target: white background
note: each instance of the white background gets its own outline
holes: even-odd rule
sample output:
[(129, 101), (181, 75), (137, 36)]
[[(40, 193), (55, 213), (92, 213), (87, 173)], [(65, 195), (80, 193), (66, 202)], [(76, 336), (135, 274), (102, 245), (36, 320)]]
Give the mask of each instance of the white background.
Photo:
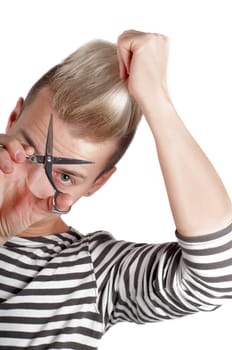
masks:
[[(232, 192), (231, 140), (232, 98), (232, 42), (231, 1), (177, 0), (106, 1), (42, 0), (36, 1), (16, 0), (0, 1), (0, 131), (3, 132), (9, 114), (19, 96), (25, 96), (31, 85), (46, 71), (65, 57), (83, 43), (94, 38), (101, 38), (116, 42), (118, 36), (123, 30), (132, 28), (138, 30), (163, 33), (170, 38), (169, 83), (172, 98), (178, 112), (185, 124), (206, 153), (218, 171), (231, 196)], [(117, 172), (100, 192), (89, 198), (81, 199), (64, 220), (84, 233), (95, 230), (103, 229), (111, 231), (117, 238), (133, 241), (159, 242), (175, 240), (174, 232), (175, 228), (168, 202), (156, 154), (155, 144), (146, 124), (143, 120), (134, 141), (124, 159), (119, 163)], [(176, 349), (180, 350), (205, 349), (230, 349), (231, 316), (232, 306), (228, 305), (212, 313), (202, 313), (176, 320), (141, 326), (123, 323), (112, 328), (101, 340), (100, 350), (133, 349)]]

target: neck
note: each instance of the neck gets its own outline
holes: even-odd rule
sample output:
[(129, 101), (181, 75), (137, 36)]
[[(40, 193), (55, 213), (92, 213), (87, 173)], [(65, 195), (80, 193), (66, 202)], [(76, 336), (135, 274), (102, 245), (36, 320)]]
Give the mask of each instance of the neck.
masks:
[(62, 217), (58, 217), (53, 220), (45, 221), (37, 223), (31, 226), (26, 230), (16, 236), (25, 237), (32, 237), (47, 236), (49, 235), (61, 233), (66, 231), (70, 228), (69, 227), (61, 218)]

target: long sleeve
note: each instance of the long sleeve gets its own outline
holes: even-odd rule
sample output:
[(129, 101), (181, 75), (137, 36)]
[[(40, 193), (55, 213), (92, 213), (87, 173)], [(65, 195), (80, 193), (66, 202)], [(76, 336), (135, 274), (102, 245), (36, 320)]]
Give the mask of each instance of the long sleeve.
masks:
[(232, 298), (232, 223), (226, 228), (206, 236), (192, 237), (185, 237), (176, 232), (177, 242), (158, 244), (138, 244), (115, 240), (108, 233), (100, 232), (93, 234), (90, 241), (90, 248), (94, 266), (98, 290), (98, 301), (99, 309), (103, 315), (106, 330), (116, 322), (125, 321), (140, 323), (152, 322), (161, 320), (177, 318), (200, 311), (212, 311)]

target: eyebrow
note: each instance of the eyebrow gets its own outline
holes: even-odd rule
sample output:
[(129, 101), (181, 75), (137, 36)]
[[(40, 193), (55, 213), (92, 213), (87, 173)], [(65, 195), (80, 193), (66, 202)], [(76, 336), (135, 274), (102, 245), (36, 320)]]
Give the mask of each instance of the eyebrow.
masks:
[(19, 132), (23, 137), (29, 146), (31, 146), (36, 150), (34, 151), (38, 151), (38, 150), (33, 140), (25, 131), (25, 130), (20, 128), (19, 131)]
[[(54, 168), (68, 175), (69, 175), (82, 179), (83, 181), (86, 180), (87, 176), (77, 171), (74, 171), (69, 169), (61, 168), (57, 165), (56, 164)], [(26, 142), (36, 150), (34, 151), (38, 151), (38, 150), (34, 142), (30, 136), (24, 131), (26, 130), (20, 129), (19, 130), (19, 131), (22, 135)]]

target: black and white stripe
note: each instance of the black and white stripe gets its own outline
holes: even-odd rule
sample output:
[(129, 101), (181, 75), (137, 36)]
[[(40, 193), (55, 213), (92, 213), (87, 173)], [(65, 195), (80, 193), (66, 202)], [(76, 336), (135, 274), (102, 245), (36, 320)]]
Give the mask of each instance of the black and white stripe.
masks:
[(73, 230), (62, 234), (36, 238), (27, 238), (14, 237), (0, 249), (0, 349), (9, 350), (29, 349), (34, 350), (57, 349), (67, 349), (90, 350), (97, 349), (99, 341), (104, 332), (117, 322), (124, 321), (143, 323), (175, 318), (200, 311), (210, 311), (232, 299), (232, 224), (218, 232), (198, 238), (186, 238), (177, 233), (177, 242), (158, 244), (141, 244), (115, 240), (109, 233), (100, 231), (84, 236)]

